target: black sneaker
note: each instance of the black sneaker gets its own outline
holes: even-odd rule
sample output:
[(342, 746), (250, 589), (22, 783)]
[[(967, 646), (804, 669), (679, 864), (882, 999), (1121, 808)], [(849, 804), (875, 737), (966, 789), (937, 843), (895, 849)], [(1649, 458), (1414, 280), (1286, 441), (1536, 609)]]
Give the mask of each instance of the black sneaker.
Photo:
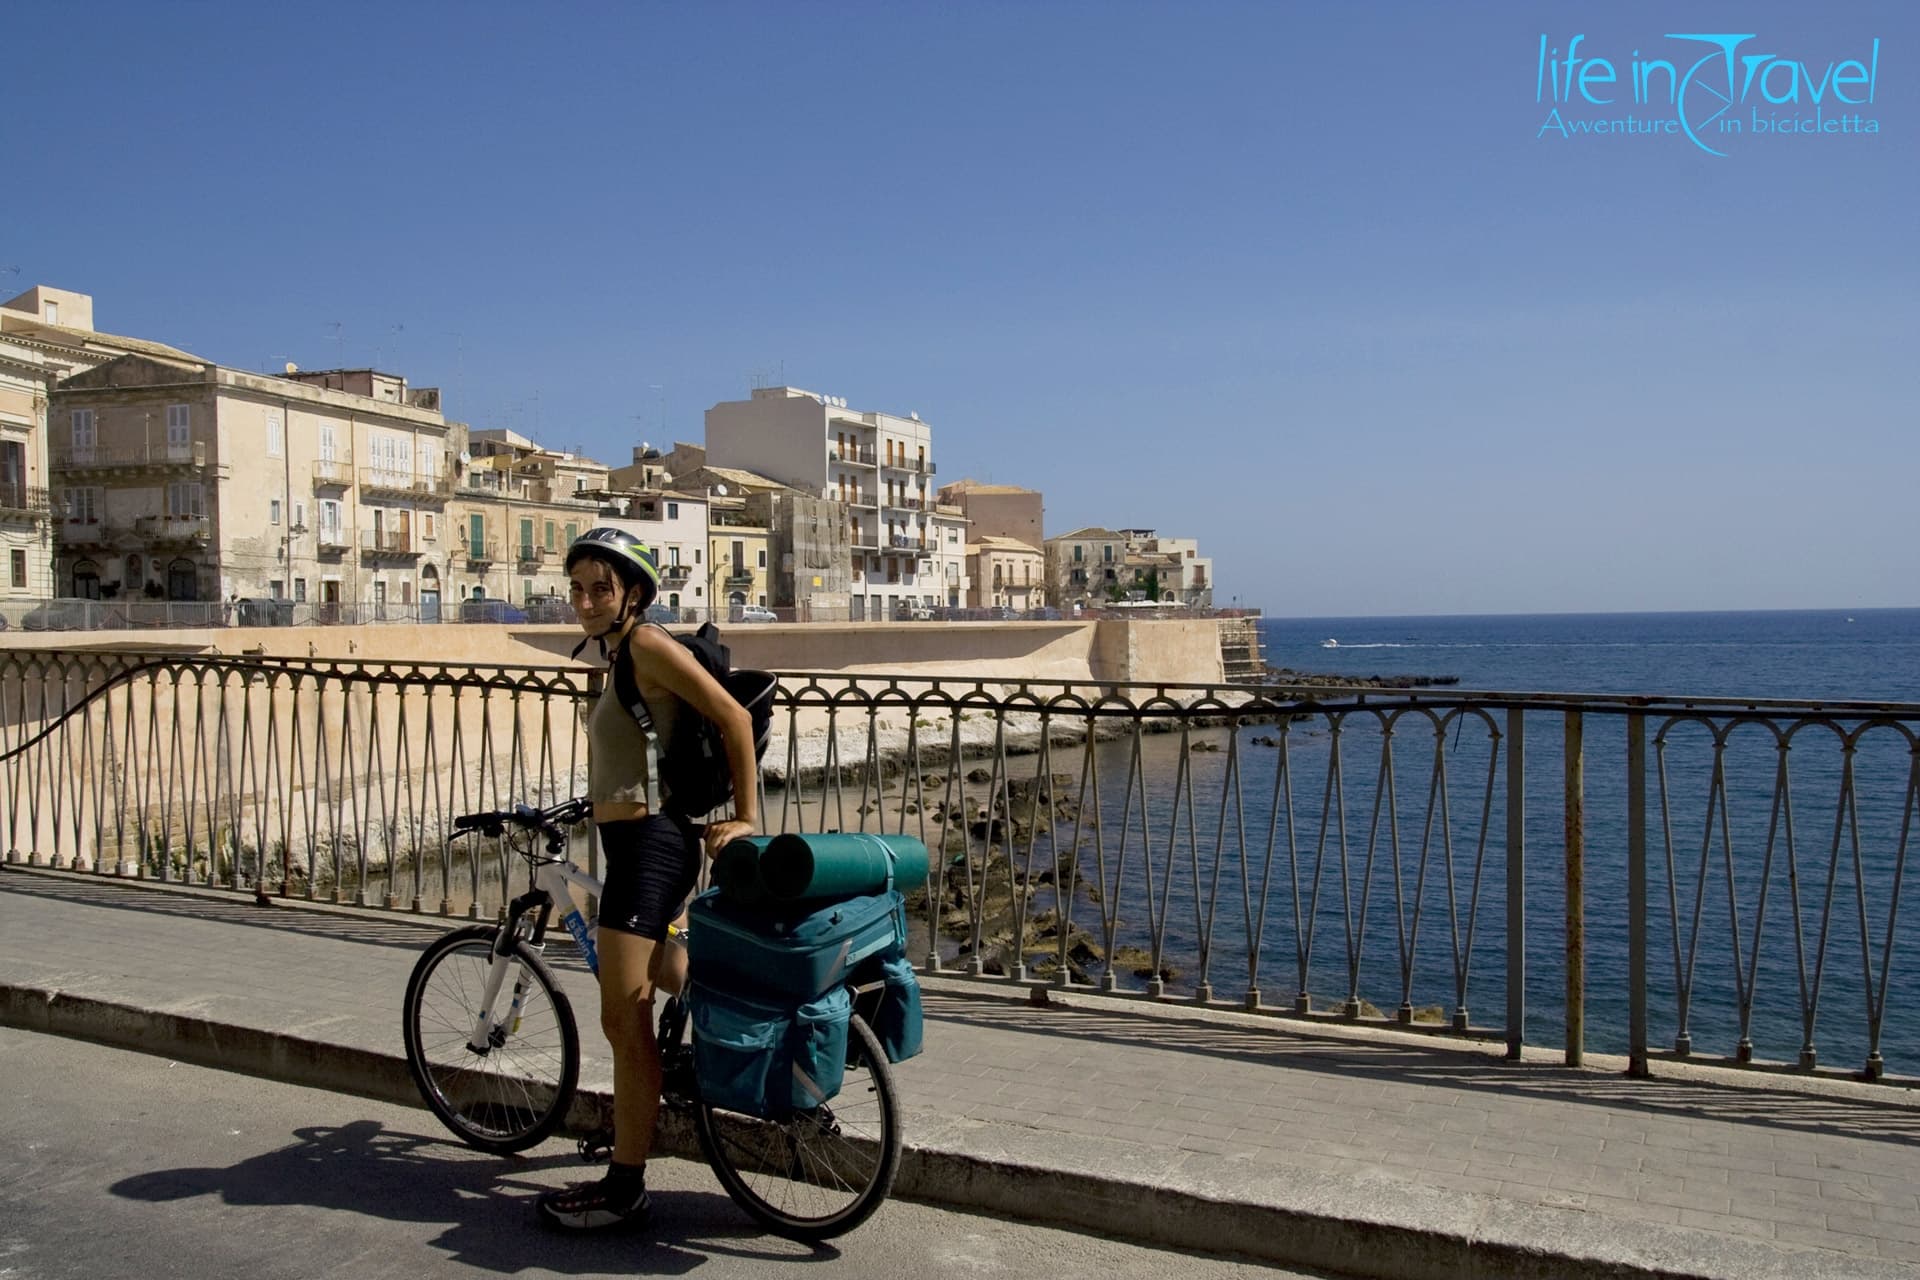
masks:
[(596, 1182), (581, 1183), (542, 1195), (538, 1201), (538, 1212), (544, 1223), (563, 1230), (585, 1232), (644, 1226), (650, 1214), (650, 1200), (641, 1177), (611, 1175)]

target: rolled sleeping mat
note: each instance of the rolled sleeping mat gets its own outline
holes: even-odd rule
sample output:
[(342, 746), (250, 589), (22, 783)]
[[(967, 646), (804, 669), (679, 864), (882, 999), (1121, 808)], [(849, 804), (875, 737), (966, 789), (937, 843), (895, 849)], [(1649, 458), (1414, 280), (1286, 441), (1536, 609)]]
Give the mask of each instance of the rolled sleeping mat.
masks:
[(924, 885), (929, 871), (929, 854), (925, 843), (914, 837), (901, 834), (853, 833), (796, 834), (783, 833), (766, 842), (757, 861), (758, 879), (768, 897), (778, 902), (877, 894), (892, 889), (907, 891)]
[(758, 836), (737, 838), (724, 846), (714, 863), (710, 880), (726, 898), (741, 905), (750, 906), (765, 905), (769, 900), (769, 893), (761, 878), (760, 861), (772, 837)]

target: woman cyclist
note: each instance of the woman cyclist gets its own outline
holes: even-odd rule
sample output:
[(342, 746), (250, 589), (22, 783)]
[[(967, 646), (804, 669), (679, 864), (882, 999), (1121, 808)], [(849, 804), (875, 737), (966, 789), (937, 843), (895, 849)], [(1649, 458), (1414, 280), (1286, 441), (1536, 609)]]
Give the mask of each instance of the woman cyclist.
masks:
[[(671, 795), (663, 797), (662, 812), (648, 812), (649, 738), (631, 711), (620, 704), (611, 672), (587, 717), (589, 796), (606, 863), (598, 932), (602, 1025), (613, 1049), (615, 1141), (606, 1177), (541, 1196), (538, 1209), (544, 1221), (566, 1230), (589, 1230), (644, 1223), (650, 1206), (643, 1179), (661, 1096), (662, 1074), (653, 1014), (654, 989), (679, 992), (685, 979), (685, 951), (665, 944), (669, 925), (679, 920), (699, 870), (700, 843), (686, 817), (672, 812)], [(625, 530), (597, 526), (571, 543), (566, 559), (572, 606), (586, 636), (575, 653), (597, 639), (611, 663), (627, 662), (663, 748), (684, 705), (711, 719), (722, 733), (733, 783), (734, 817), (706, 826), (704, 841), (708, 856), (756, 829), (757, 765), (748, 712), (663, 629), (643, 624), (645, 610), (657, 595), (659, 574), (652, 550)]]

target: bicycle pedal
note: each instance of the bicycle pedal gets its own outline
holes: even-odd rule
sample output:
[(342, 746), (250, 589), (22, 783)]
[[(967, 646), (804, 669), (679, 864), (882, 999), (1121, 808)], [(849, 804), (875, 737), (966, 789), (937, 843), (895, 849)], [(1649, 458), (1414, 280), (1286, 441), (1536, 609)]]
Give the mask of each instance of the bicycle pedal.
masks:
[(604, 1128), (579, 1140), (577, 1145), (580, 1157), (584, 1163), (602, 1163), (610, 1160), (614, 1144), (614, 1129)]

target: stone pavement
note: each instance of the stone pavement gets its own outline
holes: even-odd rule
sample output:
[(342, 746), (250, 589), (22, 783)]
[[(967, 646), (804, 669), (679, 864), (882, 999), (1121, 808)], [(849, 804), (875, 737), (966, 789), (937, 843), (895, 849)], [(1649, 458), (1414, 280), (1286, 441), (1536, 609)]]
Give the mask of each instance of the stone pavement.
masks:
[[(1545, 1058), (1515, 1064), (1481, 1048), (1450, 1049), (1390, 1033), (1326, 1032), (1285, 1021), (1073, 994), (1033, 1004), (1025, 990), (927, 978), (926, 1053), (896, 1069), (907, 1109), (907, 1144), (897, 1194), (1166, 1244), (1372, 1276), (1562, 1276), (1863, 1277), (1920, 1275), (1920, 1108), (1904, 1089), (1662, 1064), (1658, 1080), (1630, 1080), (1603, 1065), (1573, 1071)], [(374, 1096), (416, 1100), (400, 1054), (400, 997), (418, 950), (450, 922), (339, 908), (257, 907), (247, 897), (8, 867), (0, 870), (0, 1023), (133, 1045), (166, 1055)], [(550, 951), (582, 1017), (583, 1092), (605, 1091), (611, 1071), (594, 1025), (591, 979), (563, 947)]]

